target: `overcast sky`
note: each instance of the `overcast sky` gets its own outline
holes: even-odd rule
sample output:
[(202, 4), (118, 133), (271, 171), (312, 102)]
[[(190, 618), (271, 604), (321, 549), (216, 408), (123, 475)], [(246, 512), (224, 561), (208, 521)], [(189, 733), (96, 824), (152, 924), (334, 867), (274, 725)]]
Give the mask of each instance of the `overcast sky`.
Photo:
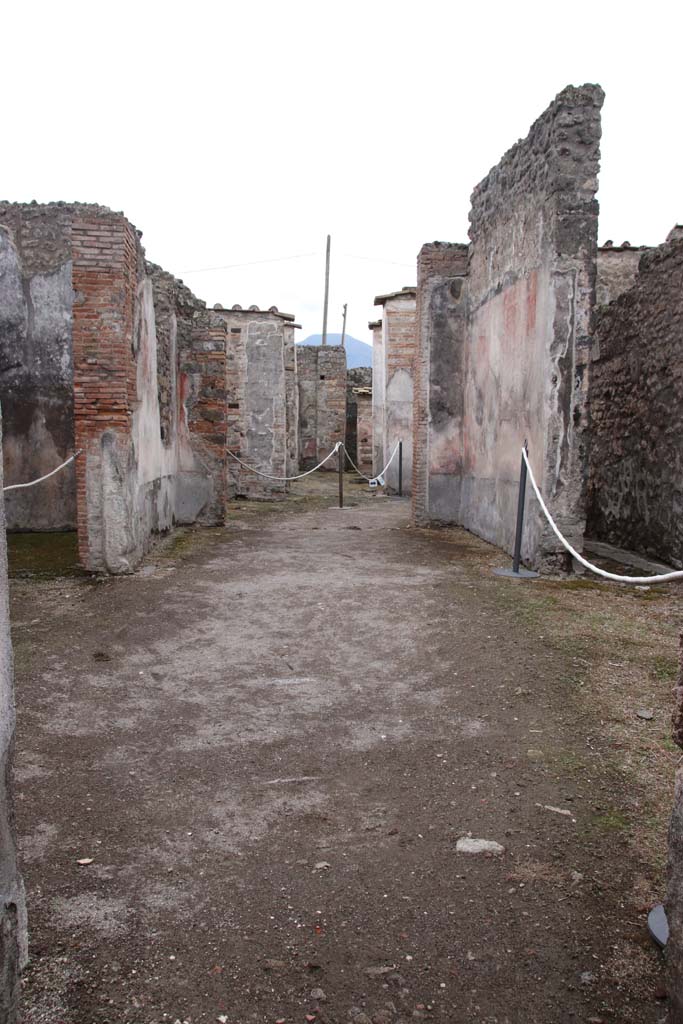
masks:
[(449, 3), (357, 2), (258, 2), (77, 2), (6, 4), (3, 10), (3, 146), (1, 199), (95, 201), (122, 211), (142, 230), (148, 257), (180, 277), (207, 303), (271, 306), (296, 314), (304, 336), (321, 330), (325, 235), (332, 234), (332, 275), (329, 330), (340, 331), (342, 303), (349, 303), (348, 333), (370, 342), (367, 321), (377, 316), (372, 297), (415, 282), (415, 256), (425, 240), (465, 241), (471, 190), (565, 85), (599, 82), (606, 91), (600, 183), (600, 241), (659, 244), (683, 213), (681, 102), (681, 4), (592, 1)]

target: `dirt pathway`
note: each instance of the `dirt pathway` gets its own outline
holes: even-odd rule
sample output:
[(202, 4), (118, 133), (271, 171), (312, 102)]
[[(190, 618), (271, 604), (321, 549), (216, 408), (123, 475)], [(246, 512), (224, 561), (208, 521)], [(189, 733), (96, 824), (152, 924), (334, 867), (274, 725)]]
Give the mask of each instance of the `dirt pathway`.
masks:
[[(631, 728), (657, 729), (655, 779), (673, 770), (675, 756), (662, 742), (680, 602), (674, 594), (646, 602), (648, 595), (558, 582), (522, 585), (490, 576), (500, 554), (461, 531), (426, 533), (409, 529), (406, 502), (376, 499), (337, 513), (320, 496), (279, 508), (237, 511), (232, 529), (198, 532), (160, 553), (135, 577), (96, 583), (81, 578), (15, 582), (13, 608), (17, 661), (19, 818), (31, 915), (32, 961), (25, 985), (26, 1024), (136, 1024), (290, 1022), (399, 1024), (421, 1019), (445, 1022), (654, 1022), (664, 1019), (659, 960), (644, 931), (645, 911), (661, 878), (661, 856), (642, 845), (635, 823), (650, 815), (650, 832), (661, 845), (663, 817), (644, 777), (621, 770)], [(654, 722), (628, 723), (612, 750), (616, 718), (598, 707), (600, 667), (624, 658), (625, 635), (641, 636), (665, 657), (667, 666), (644, 699), (658, 702)], [(468, 834), (504, 845), (502, 857), (457, 853), (456, 840)]]

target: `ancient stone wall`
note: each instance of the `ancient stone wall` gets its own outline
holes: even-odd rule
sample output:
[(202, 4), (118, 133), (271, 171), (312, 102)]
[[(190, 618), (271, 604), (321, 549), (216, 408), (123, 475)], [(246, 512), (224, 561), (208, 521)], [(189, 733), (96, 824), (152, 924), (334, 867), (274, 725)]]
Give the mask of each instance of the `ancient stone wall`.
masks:
[(675, 239), (641, 256), (639, 272), (632, 288), (597, 312), (590, 398), (591, 408), (591, 436), (588, 497), (588, 531), (592, 537), (657, 558), (678, 567), (683, 566), (683, 280), (683, 239)]
[(295, 331), (300, 328), (298, 324), (290, 323), (284, 323), (284, 351), (285, 373), (286, 413), (286, 475), (293, 476), (298, 473), (298, 461), (299, 397), (297, 379), (297, 349)]
[[(293, 318), (276, 310), (261, 311), (254, 307), (246, 310), (234, 306), (230, 311), (216, 306), (212, 312), (224, 325), (227, 331), (227, 448), (243, 462), (263, 473), (276, 477), (287, 477), (288, 451), (288, 423), (291, 438), (291, 422), (288, 418), (288, 409), (292, 410), (291, 386), (288, 394), (286, 363), (291, 357), (289, 341)], [(227, 465), (228, 480), (228, 497), (243, 496), (254, 499), (270, 498), (286, 493), (286, 483), (257, 476), (230, 458)]]
[(358, 367), (347, 369), (346, 392), (346, 421), (345, 444), (347, 451), (354, 462), (358, 463), (358, 433), (359, 425), (358, 420), (359, 412), (358, 389), (369, 389), (366, 397), (371, 399), (372, 371), (371, 367)]
[[(595, 293), (598, 206), (596, 199), (602, 91), (598, 86), (567, 87), (473, 192), (470, 219), (471, 246), (468, 277), (468, 332), (461, 372), (463, 381), (463, 410), (460, 447), (462, 458), (458, 523), (510, 552), (513, 548), (521, 446), (528, 439), (532, 468), (560, 530), (574, 546), (581, 548), (585, 521), (586, 430), (591, 318)], [(566, 565), (566, 557), (535, 503), (528, 503), (521, 557), (534, 567)]]
[[(346, 424), (346, 350), (341, 346), (319, 346), (299, 345), (297, 351), (299, 394), (299, 463), (302, 470), (312, 468), (332, 450), (337, 442), (344, 440)], [(337, 458), (332, 458), (324, 465), (324, 470), (337, 469)]]
[(611, 302), (624, 292), (633, 286), (638, 272), (638, 266), (642, 255), (650, 250), (649, 246), (633, 247), (628, 242), (620, 246), (604, 245), (598, 249), (597, 262), (596, 305), (602, 305)]
[[(414, 392), (413, 383), (413, 366), (416, 349), (416, 288), (407, 287), (398, 292), (376, 297), (375, 304), (383, 306), (381, 355), (383, 360), (383, 407), (381, 415), (382, 422), (379, 428), (383, 434), (383, 452), (377, 473), (387, 464), (398, 442), (402, 440), (403, 474), (403, 494), (410, 494), (412, 481), (413, 409)], [(398, 458), (395, 458), (387, 470), (385, 477), (387, 487), (395, 492), (398, 487)], [(372, 395), (379, 385), (376, 380)]]
[[(667, 888), (665, 906), (669, 935), (666, 950), (669, 1004), (669, 1014), (672, 1024), (681, 1024), (683, 1020), (683, 768), (678, 767), (675, 774), (675, 780), (672, 812), (669, 829), (668, 842)], [(679, 644), (679, 670), (677, 683), (674, 689), (674, 704), (671, 735), (675, 744), (683, 750), (683, 634), (681, 634)]]
[[(71, 340), (72, 299), (71, 278), (71, 213), (63, 204), (1, 204), (0, 209), (0, 373), (4, 418), (4, 469), (6, 485), (21, 483), (46, 475), (74, 451), (73, 362)], [(75, 468), (71, 465), (39, 487), (9, 492), (6, 498), (6, 517), (8, 529), (39, 530), (75, 529), (76, 523), (76, 497)]]
[(463, 351), (467, 336), (467, 283), (468, 245), (436, 242), (423, 246), (418, 256), (417, 321), (417, 344), (414, 371), (413, 453), (412, 507), (414, 520), (420, 524), (428, 522), (456, 522), (459, 514), (459, 491), (462, 474), (461, 438), (464, 394)]
[[(15, 720), (13, 685), (13, 670), (10, 634), (4, 507), (2, 490), (3, 484), (2, 461), (0, 458), (0, 1020), (5, 1024), (14, 1024), (19, 1020), (18, 1005), (19, 999), (20, 971), (26, 960), (27, 952), (26, 911), (23, 884), (18, 870), (15, 841), (15, 829), (12, 794), (12, 766)], [(0, 422), (0, 452), (2, 448), (2, 426)]]
[(165, 451), (172, 453), (174, 485), (174, 521), (180, 524), (200, 522), (209, 526), (224, 522), (226, 493), (225, 469), (226, 409), (225, 361), (226, 331), (222, 324), (213, 322), (212, 315), (183, 283), (156, 265), (145, 262), (145, 273), (152, 285), (160, 438)]
[(373, 470), (374, 475), (380, 473), (384, 465), (384, 406), (385, 373), (382, 319), (367, 324), (372, 333), (373, 355), (372, 375), (373, 379), (372, 418)]
[(357, 407), (357, 464), (360, 470), (368, 476), (372, 471), (373, 455), (372, 434), (372, 388), (358, 390), (356, 395)]

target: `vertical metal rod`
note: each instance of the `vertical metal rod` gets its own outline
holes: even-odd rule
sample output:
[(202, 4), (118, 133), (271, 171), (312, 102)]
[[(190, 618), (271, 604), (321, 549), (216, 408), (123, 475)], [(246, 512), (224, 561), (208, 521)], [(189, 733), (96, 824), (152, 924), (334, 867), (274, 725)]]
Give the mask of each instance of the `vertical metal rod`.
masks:
[(330, 256), (331, 238), (328, 233), (326, 247), (326, 261), (325, 282), (324, 301), (323, 318), (322, 345), (327, 345), (327, 331), (328, 309), (329, 287), (330, 261)]
[[(520, 565), (524, 514), (525, 494), (527, 475), (526, 461), (522, 455), (521, 462), (516, 527), (513, 560), (513, 572), (518, 573)], [(526, 439), (524, 442), (524, 449), (529, 453)]]
[(347, 305), (348, 304), (344, 303), (343, 308), (343, 323), (341, 341), (342, 348), (345, 344), (346, 325), (347, 315)]
[(338, 472), (339, 494), (339, 508), (343, 510), (344, 504), (344, 496), (343, 492), (344, 478), (345, 448), (342, 443), (338, 451)]
[(403, 442), (399, 440), (398, 461), (398, 496), (402, 498), (403, 490)]

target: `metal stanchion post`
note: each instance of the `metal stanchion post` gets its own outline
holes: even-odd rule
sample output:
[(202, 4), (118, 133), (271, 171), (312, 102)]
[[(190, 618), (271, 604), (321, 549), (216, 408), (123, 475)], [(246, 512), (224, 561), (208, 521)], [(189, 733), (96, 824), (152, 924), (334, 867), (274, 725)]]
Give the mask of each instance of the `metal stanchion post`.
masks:
[(343, 492), (344, 478), (345, 448), (344, 444), (342, 443), (338, 451), (338, 471), (339, 493), (339, 508), (344, 509), (344, 496)]
[[(493, 570), (495, 575), (517, 578), (537, 578), (540, 573), (520, 567), (524, 514), (525, 495), (527, 476), (527, 469), (525, 460), (522, 455), (521, 462), (517, 509), (517, 514), (514, 546), (513, 553), (513, 565), (511, 569), (505, 568), (497, 568)], [(527, 441), (524, 440), (524, 449), (528, 453)]]
[(403, 468), (402, 461), (403, 445), (402, 440), (399, 441), (398, 460), (398, 496), (402, 498), (403, 492)]

